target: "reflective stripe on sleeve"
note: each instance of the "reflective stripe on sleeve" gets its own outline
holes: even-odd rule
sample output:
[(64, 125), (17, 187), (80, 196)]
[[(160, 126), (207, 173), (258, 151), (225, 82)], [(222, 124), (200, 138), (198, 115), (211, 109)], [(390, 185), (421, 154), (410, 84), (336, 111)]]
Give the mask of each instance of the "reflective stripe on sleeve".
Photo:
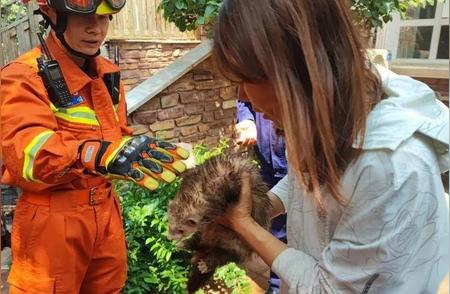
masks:
[(28, 181), (41, 182), (33, 178), (33, 168), (35, 157), (38, 152), (48, 139), (48, 138), (55, 133), (52, 131), (44, 131), (38, 135), (28, 144), (24, 150), (24, 155), (23, 174), (23, 178)]

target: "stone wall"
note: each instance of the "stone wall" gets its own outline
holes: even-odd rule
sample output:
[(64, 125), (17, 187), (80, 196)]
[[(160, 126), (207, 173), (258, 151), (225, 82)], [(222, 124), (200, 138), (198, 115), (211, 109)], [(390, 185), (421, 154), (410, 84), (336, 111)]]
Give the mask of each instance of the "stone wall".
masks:
[[(211, 146), (217, 143), (221, 136), (231, 137), (235, 119), (237, 92), (237, 86), (219, 74), (213, 67), (211, 60), (207, 59), (185, 75), (160, 94), (153, 98), (130, 115), (129, 122), (137, 134), (145, 133), (158, 138), (175, 142), (189, 142), (196, 143), (203, 142)], [(198, 44), (194, 42), (176, 43), (171, 42), (141, 41), (111, 41), (109, 45), (110, 51), (110, 56), (114, 56), (113, 51), (114, 45), (120, 45), (120, 65), (123, 79), (127, 91), (132, 88), (189, 51)], [(440, 93), (444, 102), (448, 104), (448, 79), (432, 79), (418, 78)]]
[(236, 112), (236, 103), (238, 87), (220, 74), (213, 68), (212, 61), (208, 58), (178, 80), (168, 88), (150, 100), (130, 115), (129, 120), (136, 134), (147, 134), (162, 139), (174, 142), (204, 143), (210, 146), (214, 146), (222, 136), (228, 137), (232, 135)]
[(198, 41), (175, 42), (165, 41), (138, 41), (112, 40), (108, 42), (109, 55), (113, 60), (114, 54), (114, 47), (119, 45), (120, 59), (121, 77), (127, 91), (131, 89), (135, 86), (149, 77), (159, 70), (165, 67), (173, 61), (182, 56), (197, 45), (198, 45)]

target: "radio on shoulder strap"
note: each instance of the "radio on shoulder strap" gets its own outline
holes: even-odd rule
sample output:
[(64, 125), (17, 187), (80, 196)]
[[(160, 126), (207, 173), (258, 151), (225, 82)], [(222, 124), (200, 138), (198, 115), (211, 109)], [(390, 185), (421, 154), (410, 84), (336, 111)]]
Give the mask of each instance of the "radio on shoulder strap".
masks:
[(44, 54), (41, 57), (37, 58), (37, 62), (40, 75), (48, 92), (51, 102), (58, 108), (65, 108), (71, 106), (71, 95), (66, 82), (57, 61), (52, 59), (49, 51), (40, 33), (38, 35), (41, 45)]

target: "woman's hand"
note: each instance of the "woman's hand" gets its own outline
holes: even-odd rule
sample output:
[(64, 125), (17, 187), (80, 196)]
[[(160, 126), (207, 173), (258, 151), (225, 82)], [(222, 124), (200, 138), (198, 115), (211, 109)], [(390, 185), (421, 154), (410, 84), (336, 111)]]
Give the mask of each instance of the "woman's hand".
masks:
[(254, 146), (257, 142), (257, 130), (255, 122), (251, 120), (245, 120), (241, 122), (236, 124), (235, 127), (236, 133), (238, 137), (236, 140), (236, 143), (245, 147)]
[(252, 205), (251, 182), (251, 177), (249, 173), (243, 173), (241, 177), (241, 192), (239, 202), (228, 208), (224, 215), (217, 219), (216, 221), (234, 230), (240, 237), (244, 241), (265, 261), (267, 265), (271, 266), (274, 259), (283, 251), (288, 248), (286, 245), (275, 237), (268, 231), (262, 227), (251, 217)]
[(252, 206), (251, 181), (250, 173), (246, 172), (241, 175), (241, 187), (240, 198), (238, 202), (227, 209), (227, 210), (222, 216), (217, 219), (217, 222), (229, 227), (237, 232), (241, 226), (253, 220), (251, 216)]

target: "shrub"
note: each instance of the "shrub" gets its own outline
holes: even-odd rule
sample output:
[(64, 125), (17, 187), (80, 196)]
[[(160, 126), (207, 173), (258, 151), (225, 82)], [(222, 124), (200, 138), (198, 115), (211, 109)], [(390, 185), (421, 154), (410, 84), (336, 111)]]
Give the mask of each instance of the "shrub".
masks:
[[(170, 22), (174, 23), (181, 31), (191, 31), (196, 29), (202, 25), (208, 25), (213, 23), (218, 13), (222, 0), (162, 0), (158, 8), (163, 11), (164, 18)], [(432, 4), (437, 0), (351, 0), (352, 7), (364, 28), (368, 29), (373, 28), (381, 27), (383, 23), (391, 21), (393, 13), (397, 12), (404, 14), (408, 7), (412, 7), (425, 6), (427, 3)]]
[(151, 192), (130, 182), (120, 181), (116, 182), (116, 189), (121, 199), (123, 211), (124, 226), (128, 248), (128, 277), (125, 292), (130, 294), (149, 293), (184, 293), (185, 286), (190, 266), (190, 256), (188, 252), (179, 251), (172, 242), (167, 239), (167, 220), (166, 209), (168, 201), (174, 196), (180, 185), (180, 180), (171, 184), (165, 185), (155, 192)]

